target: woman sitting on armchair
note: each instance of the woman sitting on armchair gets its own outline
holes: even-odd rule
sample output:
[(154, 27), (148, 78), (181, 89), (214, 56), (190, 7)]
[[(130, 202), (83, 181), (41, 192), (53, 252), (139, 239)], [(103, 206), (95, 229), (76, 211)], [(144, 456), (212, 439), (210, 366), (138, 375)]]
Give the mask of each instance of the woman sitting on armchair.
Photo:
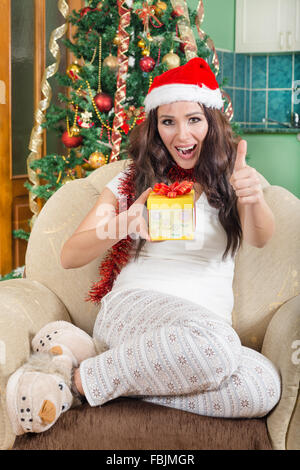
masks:
[[(64, 382), (66, 404), (59, 407), (56, 389), (52, 398), (38, 388), (26, 389), (26, 375), (35, 368), (33, 358), (10, 378), (7, 389), (8, 409), (16, 434), (44, 431), (54, 424), (62, 412), (75, 403), (74, 397), (85, 400), (92, 406), (100, 406), (118, 397), (137, 397), (146, 401), (207, 416), (238, 418), (260, 417), (265, 415), (279, 402), (281, 385), (279, 373), (271, 362), (260, 353), (243, 346), (232, 325), (234, 259), (243, 240), (256, 247), (263, 247), (270, 239), (274, 231), (274, 217), (265, 200), (256, 170), (246, 164), (246, 141), (235, 141), (228, 119), (221, 111), (223, 104), (219, 88), (212, 71), (202, 58), (194, 58), (184, 65), (166, 72), (155, 78), (145, 100), (146, 120), (131, 132), (129, 150), (130, 164), (107, 185), (95, 205), (63, 247), (60, 259), (65, 269), (74, 269), (85, 265), (109, 251), (101, 266), (101, 279), (91, 287), (89, 300), (101, 303), (92, 338), (68, 322), (56, 322), (45, 326), (32, 341), (35, 360), (38, 354), (42, 361), (37, 373), (49, 378), (65, 369)], [(156, 242), (151, 240), (144, 212), (147, 199), (154, 185), (159, 182), (167, 184), (185, 180), (193, 181), (195, 195), (196, 228), (194, 240), (171, 240)], [(36, 412), (24, 417), (24, 410), (28, 399)], [(58, 381), (52, 381), (48, 388), (49, 393)], [(48, 365), (43, 369), (43, 357)]]

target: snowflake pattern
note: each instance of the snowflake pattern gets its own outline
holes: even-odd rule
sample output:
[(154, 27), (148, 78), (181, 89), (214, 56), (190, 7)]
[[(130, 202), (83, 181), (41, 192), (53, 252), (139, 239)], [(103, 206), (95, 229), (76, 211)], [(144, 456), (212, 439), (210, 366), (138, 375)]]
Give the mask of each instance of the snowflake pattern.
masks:
[(211, 357), (215, 355), (215, 353), (213, 349), (210, 346), (208, 347), (204, 350), (205, 354), (207, 357)]
[(157, 362), (157, 363), (154, 364), (154, 367), (157, 372), (159, 372), (163, 369), (162, 368), (161, 364)]
[(92, 393), (94, 397), (99, 399), (100, 397), (101, 399), (101, 393), (99, 389), (100, 388), (96, 388), (96, 386), (92, 391)]
[(195, 403), (193, 401), (189, 401), (188, 405), (189, 409), (194, 410), (195, 408)]
[(215, 402), (214, 401), (213, 406), (214, 411), (218, 412), (222, 411), (222, 407), (220, 403), (219, 402)]
[(187, 362), (186, 358), (184, 357), (186, 356), (179, 356), (178, 359), (179, 363), (183, 365), (185, 365)]
[(120, 379), (118, 378), (114, 378), (113, 380), (113, 384), (116, 386), (120, 385)]
[(241, 402), (241, 406), (244, 408), (249, 408), (250, 406), (250, 404), (248, 400), (246, 399), (242, 399)]
[(202, 332), (198, 329), (194, 328), (192, 331), (193, 334), (200, 337), (201, 336), (203, 336)]
[(232, 375), (232, 377), (231, 377), (233, 382), (235, 386), (240, 386), (242, 382), (240, 378), (238, 376), (234, 375)]
[(171, 342), (175, 342), (176, 340), (176, 335), (172, 333), (172, 334), (169, 335), (169, 338)]
[(110, 356), (109, 356), (106, 361), (108, 365), (112, 365), (113, 361), (112, 357)]
[(134, 373), (135, 378), (140, 378), (141, 377), (141, 373), (137, 370), (134, 370), (133, 375)]
[(198, 380), (198, 378), (194, 375), (189, 378), (189, 379), (191, 383), (196, 383)]

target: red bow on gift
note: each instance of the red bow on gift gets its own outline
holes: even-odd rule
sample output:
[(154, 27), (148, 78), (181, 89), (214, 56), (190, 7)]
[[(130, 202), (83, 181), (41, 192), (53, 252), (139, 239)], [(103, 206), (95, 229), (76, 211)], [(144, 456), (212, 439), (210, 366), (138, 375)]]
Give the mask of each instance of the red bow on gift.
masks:
[(186, 194), (190, 192), (194, 184), (193, 182), (187, 181), (186, 180), (181, 182), (176, 181), (169, 186), (163, 183), (156, 183), (153, 188), (153, 191), (157, 193), (159, 195), (165, 196), (171, 198), (175, 198), (176, 196)]

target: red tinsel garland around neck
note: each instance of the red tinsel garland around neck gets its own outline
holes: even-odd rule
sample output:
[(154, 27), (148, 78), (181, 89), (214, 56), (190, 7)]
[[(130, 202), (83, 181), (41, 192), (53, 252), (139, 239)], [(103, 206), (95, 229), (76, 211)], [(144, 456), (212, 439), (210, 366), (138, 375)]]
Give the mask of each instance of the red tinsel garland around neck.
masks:
[[(127, 239), (123, 239), (118, 242), (108, 251), (99, 268), (99, 280), (93, 283), (86, 301), (91, 301), (98, 304), (105, 295), (111, 291), (114, 282), (123, 267), (127, 265), (131, 256), (130, 252), (134, 242), (128, 234)], [(120, 194), (127, 197), (127, 209), (132, 205), (136, 198), (135, 193), (135, 185), (136, 171), (135, 164), (131, 163), (126, 169), (126, 171), (120, 182), (118, 189)], [(186, 170), (182, 168), (175, 163), (171, 168), (167, 175), (171, 182), (187, 180), (195, 181), (194, 168)], [(117, 207), (117, 212), (120, 210)]]
[(176, 164), (171, 167), (171, 168), (168, 173), (168, 178), (169, 178), (171, 182), (178, 181), (189, 180), (195, 182), (196, 179), (195, 176), (194, 168), (188, 169), (184, 169), (178, 165)]

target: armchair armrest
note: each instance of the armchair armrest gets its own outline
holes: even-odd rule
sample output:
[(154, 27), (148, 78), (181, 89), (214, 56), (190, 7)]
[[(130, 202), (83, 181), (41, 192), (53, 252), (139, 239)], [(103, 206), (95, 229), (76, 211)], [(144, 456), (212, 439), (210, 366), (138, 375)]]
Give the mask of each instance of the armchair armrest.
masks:
[(300, 415), (299, 392), (300, 370), (300, 294), (293, 298), (282, 305), (273, 317), (266, 331), (261, 352), (273, 362), (278, 368), (281, 375), (282, 385), (282, 389), (280, 401), (271, 413), (267, 416), (267, 425), (270, 438), (274, 449), (279, 450), (295, 450), (300, 448)]
[(14, 279), (0, 282), (0, 449), (7, 449), (12, 447), (14, 443), (15, 437), (11, 429), (9, 421), (6, 413), (5, 392), (7, 381), (10, 375), (28, 359), (30, 352), (31, 341), (34, 335), (47, 323), (58, 320), (63, 320), (70, 321), (69, 315), (64, 305), (55, 294), (39, 282), (26, 279)]

